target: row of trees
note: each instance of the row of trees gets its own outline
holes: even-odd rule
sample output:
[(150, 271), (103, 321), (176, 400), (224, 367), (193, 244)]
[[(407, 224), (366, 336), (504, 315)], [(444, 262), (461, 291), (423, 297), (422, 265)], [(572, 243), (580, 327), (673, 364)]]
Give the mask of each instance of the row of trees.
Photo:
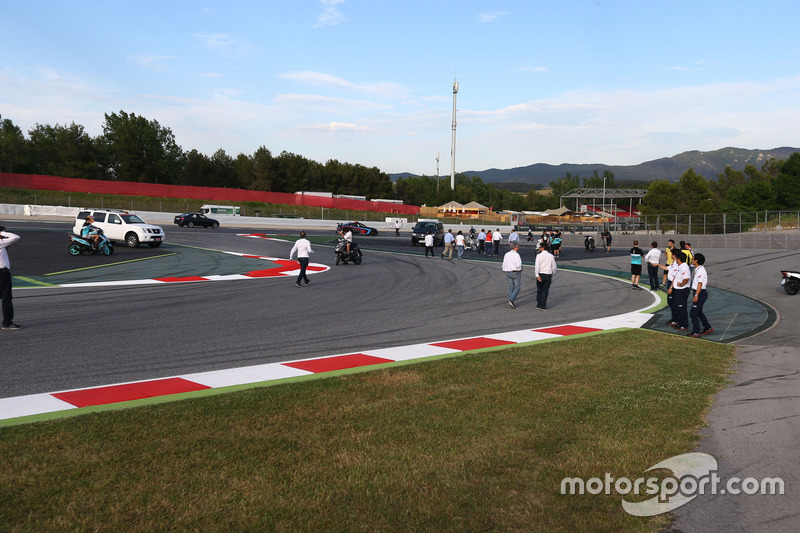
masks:
[(708, 180), (690, 168), (675, 182), (664, 180), (658, 180), (651, 183), (639, 209), (644, 214), (682, 213), (710, 213), (791, 210), (800, 209), (800, 153), (795, 153), (787, 160), (767, 160), (760, 170), (753, 165), (747, 165), (743, 171), (735, 170), (728, 166), (723, 173), (718, 175), (716, 180)]
[(160, 125), (157, 121), (121, 111), (105, 115), (102, 135), (95, 137), (89, 136), (82, 125), (37, 125), (28, 132), (28, 137), (9, 119), (0, 118), (0, 171), (81, 178), (234, 188), (292, 193), (299, 190), (327, 191), (339, 194), (354, 194), (375, 198), (390, 198), (393, 194), (393, 186), (389, 176), (377, 169), (330, 160), (324, 165), (285, 151), (276, 157), (264, 146), (251, 155), (229, 156), (222, 148), (209, 157), (195, 150), (185, 151), (178, 145), (171, 130)]
[[(494, 210), (539, 211), (559, 207), (561, 196), (577, 187), (615, 189), (617, 185), (613, 173), (607, 170), (583, 179), (570, 173), (550, 183), (551, 193), (544, 196), (532, 188), (526, 196), (483, 181), (477, 176), (457, 175), (455, 190), (451, 189), (449, 178), (426, 176), (399, 178), (395, 183), (379, 169), (330, 160), (324, 165), (285, 151), (276, 157), (263, 145), (251, 155), (229, 156), (222, 148), (209, 157), (195, 150), (185, 151), (178, 145), (171, 130), (141, 116), (121, 111), (105, 115), (102, 135), (91, 138), (80, 125), (37, 125), (25, 135), (11, 120), (0, 117), (0, 171), (93, 179), (103, 179), (286, 192), (308, 190), (398, 199), (413, 205), (441, 205), (452, 200), (462, 203), (476, 201)], [(759, 169), (750, 164), (741, 172), (728, 167), (714, 180), (708, 180), (690, 169), (675, 182), (660, 180), (650, 183), (640, 208), (644, 214), (756, 211), (800, 208), (800, 153), (795, 153), (786, 161), (769, 160)]]

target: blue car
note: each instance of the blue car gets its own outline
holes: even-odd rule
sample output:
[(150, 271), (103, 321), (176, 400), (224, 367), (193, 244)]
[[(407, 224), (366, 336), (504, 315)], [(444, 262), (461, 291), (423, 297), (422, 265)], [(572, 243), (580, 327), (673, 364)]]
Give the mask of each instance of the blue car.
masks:
[(355, 235), (378, 236), (378, 230), (374, 228), (365, 225), (356, 221), (352, 221), (354, 222), (338, 224), (337, 229), (337, 233), (342, 233), (343, 230), (349, 230)]

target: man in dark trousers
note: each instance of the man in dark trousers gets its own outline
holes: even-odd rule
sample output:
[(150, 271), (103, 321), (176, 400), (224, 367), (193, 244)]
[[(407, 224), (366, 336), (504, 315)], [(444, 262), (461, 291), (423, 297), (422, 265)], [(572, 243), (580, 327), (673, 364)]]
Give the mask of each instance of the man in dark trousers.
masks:
[(535, 274), (537, 282), (537, 309), (546, 311), (550, 285), (557, 268), (555, 258), (549, 252), (545, 244), (539, 242), (539, 252), (536, 257), (535, 264)]
[(12, 279), (10, 271), (10, 260), (6, 248), (15, 243), (21, 238), (17, 235), (6, 231), (5, 226), (0, 226), (0, 305), (2, 308), (2, 330), (16, 330), (22, 328), (13, 322), (14, 312), (12, 302)]
[(677, 331), (688, 331), (689, 320), (687, 303), (691, 287), (691, 276), (688, 265), (685, 262), (685, 256), (683, 252), (679, 251), (675, 253), (675, 260), (678, 265), (674, 280), (668, 291), (673, 294), (673, 299), (677, 321), (675, 327)]
[(611, 249), (612, 236), (608, 228), (605, 228), (603, 232), (601, 233), (601, 237), (603, 240), (605, 245), (606, 251), (606, 253), (610, 253)]
[(307, 240), (305, 231), (300, 231), (300, 238), (295, 243), (291, 250), (289, 259), (292, 260), (296, 255), (300, 266), (300, 272), (296, 281), (296, 286), (302, 288), (301, 281), (304, 281), (306, 286), (309, 285), (310, 281), (306, 272), (310, 257), (313, 252), (309, 241)]

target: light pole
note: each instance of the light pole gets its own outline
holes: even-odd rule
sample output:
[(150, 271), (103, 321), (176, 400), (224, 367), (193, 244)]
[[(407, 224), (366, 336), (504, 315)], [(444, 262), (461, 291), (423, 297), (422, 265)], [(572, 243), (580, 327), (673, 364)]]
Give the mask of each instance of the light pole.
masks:
[(602, 202), (602, 206), (601, 208), (603, 213), (602, 217), (604, 226), (605, 228), (605, 201), (606, 181), (607, 177), (603, 177), (603, 189)]
[(440, 154), (441, 153), (437, 152), (435, 160), (436, 160), (436, 170), (437, 190), (437, 197), (439, 193), (439, 166)]
[(454, 193), (455, 189), (455, 163), (456, 141), (456, 128), (457, 124), (456, 119), (456, 99), (459, 87), (457, 80), (454, 80), (453, 85), (453, 103), (452, 126), (451, 156), (451, 188)]

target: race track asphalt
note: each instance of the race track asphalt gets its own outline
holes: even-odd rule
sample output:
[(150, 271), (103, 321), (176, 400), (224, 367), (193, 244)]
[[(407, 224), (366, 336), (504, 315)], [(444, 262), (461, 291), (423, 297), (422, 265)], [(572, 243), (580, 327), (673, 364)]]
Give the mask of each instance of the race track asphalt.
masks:
[(411, 248), (409, 238), (359, 238), (364, 254), (363, 264), (334, 266), (332, 247), (319, 243), (332, 241), (333, 234), (313, 235), (315, 253), (311, 261), (332, 266), (331, 270), (311, 276), (311, 286), (300, 289), (287, 277), (203, 283), (39, 288), (21, 289), (25, 277), (41, 283), (117, 279), (126, 270), (133, 277), (216, 274), (221, 267), (230, 272), (232, 257), (214, 250), (288, 259), (291, 242), (241, 237), (252, 229), (221, 228), (217, 230), (167, 228), (167, 242), (158, 249), (117, 247), (113, 256), (69, 256), (66, 249), (67, 224), (21, 223), (12, 229), (24, 238), (11, 249), (16, 318), (25, 329), (0, 336), (4, 353), (13, 354), (0, 378), (0, 397), (6, 397), (148, 379), (184, 373), (220, 369), (543, 326), (632, 311), (648, 306), (653, 298), (645, 291), (622, 290), (620, 281), (565, 271), (559, 274), (551, 290), (548, 312), (535, 311), (533, 268), (526, 269), (517, 310), (506, 307), (507, 284), (498, 259), (453, 261), (423, 257), (423, 248)]

